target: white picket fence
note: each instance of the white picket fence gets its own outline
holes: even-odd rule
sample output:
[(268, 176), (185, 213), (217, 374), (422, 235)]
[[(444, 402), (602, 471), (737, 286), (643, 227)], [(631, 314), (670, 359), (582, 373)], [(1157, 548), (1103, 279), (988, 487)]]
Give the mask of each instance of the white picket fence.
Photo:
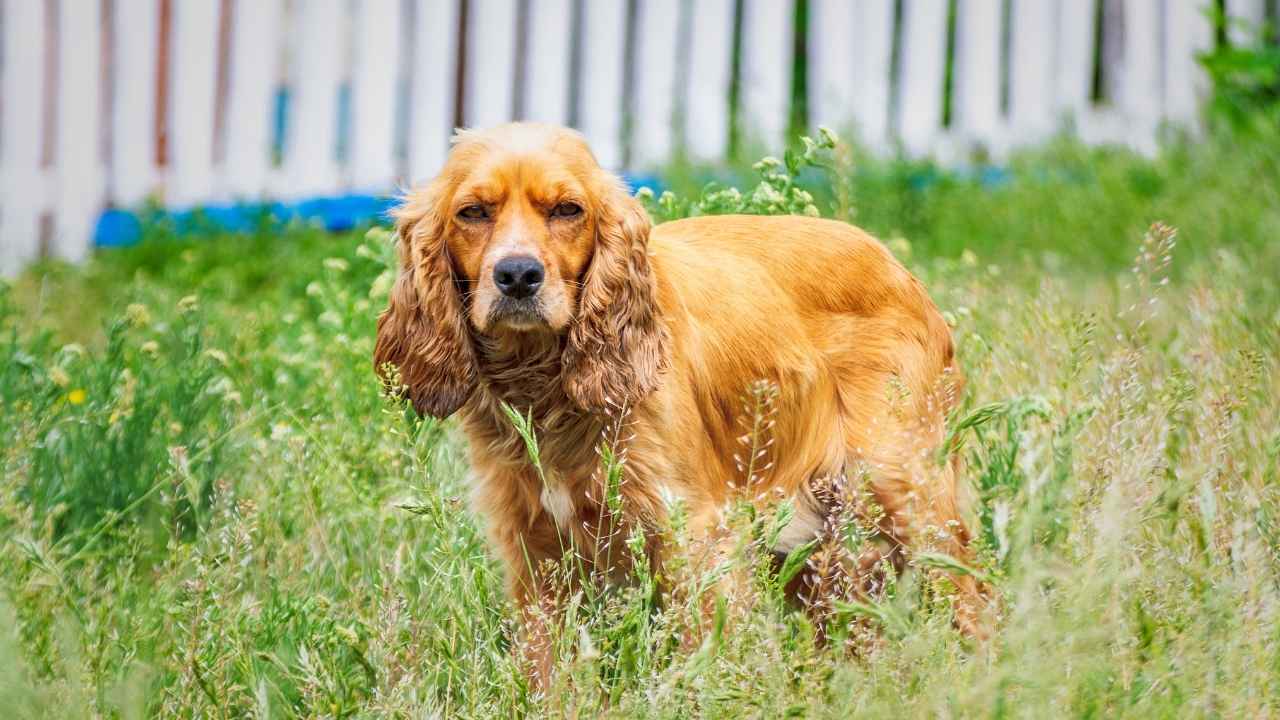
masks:
[[(132, 207), (152, 198), (174, 207), (268, 197), (290, 199), (358, 191), (384, 192), (428, 177), (439, 168), (454, 124), (486, 126), (518, 117), (576, 125), (587, 135), (605, 166), (643, 168), (660, 164), (679, 148), (699, 159), (720, 159), (730, 143), (730, 97), (736, 69), (743, 133), (773, 149), (781, 146), (789, 122), (796, 41), (793, 0), (0, 0), (0, 271), (11, 271), (43, 253), (77, 259), (90, 250), (93, 224), (104, 207)], [(976, 144), (999, 156), (1013, 146), (1041, 140), (1070, 118), (1083, 139), (1152, 148), (1165, 120), (1193, 127), (1207, 83), (1194, 58), (1214, 42), (1203, 0), (810, 0), (805, 38), (808, 124), (854, 129), (869, 146), (959, 160)], [(1260, 20), (1267, 0), (1229, 0), (1231, 14)], [(951, 120), (944, 124), (945, 70), (950, 52), (954, 56)], [(1094, 93), (1095, 42), (1102, 37), (1103, 97)], [(277, 123), (282, 88), (287, 90), (287, 122)], [(947, 16), (954, 1), (957, 27), (949, 43)], [(735, 18), (743, 51), (734, 62)]]

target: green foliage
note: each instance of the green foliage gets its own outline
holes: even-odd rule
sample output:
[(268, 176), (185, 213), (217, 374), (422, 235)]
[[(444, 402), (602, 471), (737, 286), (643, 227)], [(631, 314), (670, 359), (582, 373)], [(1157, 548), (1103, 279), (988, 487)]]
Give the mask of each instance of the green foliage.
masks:
[[(1280, 187), (1273, 179), (1280, 174), (1280, 123), (1255, 123), (1246, 137), (1230, 133), (1175, 139), (1155, 159), (1113, 146), (1087, 147), (1066, 139), (1018, 152), (1000, 169), (977, 165), (961, 170), (946, 169), (929, 160), (887, 159), (844, 146), (818, 154), (819, 168), (806, 164), (790, 176), (791, 187), (809, 194), (821, 214), (855, 223), (893, 246), (903, 239), (919, 258), (979, 261), (988, 266), (1028, 265), (1043, 273), (1108, 273), (1128, 268), (1134, 241), (1158, 219), (1180, 229), (1184, 243), (1176, 273), (1214, 261), (1219, 247), (1237, 248), (1273, 268), (1280, 263), (1280, 245), (1274, 242), (1274, 228), (1280, 225)], [(729, 186), (755, 188), (762, 180), (750, 166), (725, 169), (682, 165), (663, 175), (671, 183), (671, 196), (650, 209), (659, 220), (702, 213), (701, 200)], [(748, 202), (755, 193), (743, 191), (738, 204), (714, 203), (706, 212), (757, 212)], [(1007, 278), (1014, 281), (1033, 279), (1034, 273), (1016, 273)], [(804, 212), (794, 205), (786, 212)]]
[[(1244, 45), (1223, 44), (1200, 57), (1201, 64), (1210, 76), (1214, 90), (1209, 107), (1212, 116), (1225, 121), (1237, 129), (1244, 129), (1256, 124), (1264, 123), (1273, 126), (1280, 124), (1280, 46), (1268, 38), (1274, 28), (1240, 26), (1240, 19), (1230, 19), (1231, 31), (1239, 31), (1252, 39)], [(1219, 17), (1218, 23), (1229, 22), (1224, 18)]]
[[(387, 399), (370, 366), (374, 326), (397, 265), (386, 230), (331, 236), (307, 228), (199, 242), (172, 238), (161, 227), (143, 247), (102, 254), (80, 268), (46, 264), (0, 289), (0, 705), (13, 717), (598, 717), (1267, 716), (1276, 712), (1280, 591), (1280, 334), (1277, 164), (1280, 142), (1256, 131), (1170, 148), (1156, 160), (1061, 144), (1018, 158), (1005, 185), (940, 175), (927, 182), (929, 165), (872, 162), (823, 137), (776, 162), (760, 163), (745, 194), (699, 182), (685, 201), (678, 188), (653, 209), (662, 218), (717, 212), (818, 212), (867, 224), (922, 278), (953, 327), (968, 386), (939, 462), (956, 462), (971, 494), (979, 557), (963, 566), (944, 554), (916, 552), (904, 577), (873, 596), (833, 602), (834, 631), (825, 637), (783, 598), (782, 587), (831, 549), (813, 542), (777, 559), (768, 552), (796, 511), (783, 499), (739, 500), (726, 509), (733, 551), (710, 571), (675, 556), (658, 577), (644, 561), (645, 537), (629, 530), (621, 542), (635, 562), (630, 583), (569, 594), (555, 632), (558, 683), (549, 698), (531, 697), (514, 657), (521, 641), (480, 522), (469, 510), (463, 443), (453, 424), (419, 419)], [(947, 584), (936, 571), (976, 574), (995, 584), (1002, 608), (991, 642), (974, 646), (952, 631)], [(763, 385), (743, 396), (749, 418), (735, 465), (748, 488), (767, 465), (773, 392)], [(622, 458), (607, 437), (600, 447), (610, 514), (624, 516)], [(688, 508), (671, 498), (668, 543), (691, 550)], [(535, 426), (516, 407), (510, 414), (536, 458)], [(1177, 251), (1165, 229), (1142, 233), (1158, 217), (1180, 226)], [(740, 595), (718, 594), (729, 577), (746, 578)], [(855, 551), (863, 533), (851, 531), (837, 543)]]
[(829, 130), (823, 127), (816, 140), (807, 136), (800, 137), (801, 150), (788, 149), (781, 161), (770, 155), (752, 165), (752, 169), (758, 176), (758, 183), (746, 194), (735, 187), (712, 182), (704, 186), (696, 199), (683, 199), (670, 190), (655, 198), (651, 190), (642, 187), (638, 195), (656, 222), (668, 221), (689, 216), (735, 214), (773, 215), (800, 214), (818, 217), (820, 213), (813, 195), (799, 184), (801, 173), (809, 169), (833, 170), (831, 154), (837, 148), (838, 138)]
[(29, 379), (40, 403), (39, 423), (29, 428), (34, 438), (28, 478), (21, 496), (53, 524), (55, 537), (86, 532), (105, 521), (115, 522), (121, 514), (152, 518), (189, 530), (206, 507), (213, 480), (221, 471), (225, 428), (233, 424), (229, 406), (241, 397), (220, 369), (230, 359), (220, 350), (205, 347), (193, 301), (186, 312), (150, 331), (146, 306), (131, 304), (127, 318), (115, 321), (106, 330), (106, 347), (100, 359), (92, 358), (78, 345), (63, 346), (46, 367), (36, 368)]

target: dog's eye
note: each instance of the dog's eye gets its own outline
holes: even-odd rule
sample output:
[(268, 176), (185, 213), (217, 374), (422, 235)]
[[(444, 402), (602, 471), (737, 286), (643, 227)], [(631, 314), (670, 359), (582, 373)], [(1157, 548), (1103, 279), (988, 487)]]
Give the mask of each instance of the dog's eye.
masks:
[(480, 220), (487, 219), (489, 215), (487, 210), (483, 205), (477, 204), (464, 207), (460, 210), (458, 214), (461, 218), (469, 220)]
[(574, 202), (562, 202), (555, 206), (551, 213), (551, 217), (566, 218), (571, 218), (582, 214), (582, 208)]

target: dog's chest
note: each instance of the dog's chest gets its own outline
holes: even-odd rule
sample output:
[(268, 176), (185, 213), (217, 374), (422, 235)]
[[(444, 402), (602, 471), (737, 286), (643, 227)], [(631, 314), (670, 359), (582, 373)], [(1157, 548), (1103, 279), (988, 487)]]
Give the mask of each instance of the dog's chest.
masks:
[(540, 501), (543, 508), (551, 517), (561, 532), (571, 532), (579, 514), (578, 499), (574, 497), (572, 490), (564, 483), (555, 481), (544, 482), (540, 497)]

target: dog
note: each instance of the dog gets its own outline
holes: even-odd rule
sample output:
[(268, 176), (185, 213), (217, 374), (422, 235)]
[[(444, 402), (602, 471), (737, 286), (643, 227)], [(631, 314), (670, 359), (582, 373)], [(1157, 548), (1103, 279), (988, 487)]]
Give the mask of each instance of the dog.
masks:
[[(683, 504), (690, 533), (723, 551), (725, 510), (741, 494), (790, 498), (795, 513), (772, 550), (782, 555), (832, 530), (833, 480), (862, 477), (877, 510), (871, 519), (899, 569), (906, 550), (930, 549), (966, 562), (970, 555), (954, 465), (938, 459), (945, 436), (944, 422), (963, 384), (948, 326), (921, 284), (875, 238), (844, 222), (796, 216), (707, 216), (654, 225), (620, 180), (600, 167), (584, 139), (573, 130), (516, 122), (491, 129), (458, 131), (445, 166), (432, 182), (409, 194), (396, 213), (402, 268), (377, 327), (374, 367), (420, 414), (442, 419), (459, 412), (474, 472), (474, 501), (506, 570), (510, 593), (521, 615), (533, 679), (545, 688), (551, 665), (547, 623), (559, 589), (548, 568), (570, 547), (598, 578), (626, 575), (624, 539), (637, 527), (646, 538), (645, 553), (660, 568), (666, 548), (660, 537), (673, 500)], [(970, 574), (953, 573), (955, 622), (962, 631), (978, 636), (985, 592)], [(625, 532), (609, 521), (600, 451), (604, 442), (622, 467), (616, 491)], [(757, 448), (742, 445), (751, 390), (764, 395), (770, 410)], [(510, 411), (531, 422), (539, 459), (535, 465)], [(848, 573), (865, 572), (867, 562), (843, 563)]]

